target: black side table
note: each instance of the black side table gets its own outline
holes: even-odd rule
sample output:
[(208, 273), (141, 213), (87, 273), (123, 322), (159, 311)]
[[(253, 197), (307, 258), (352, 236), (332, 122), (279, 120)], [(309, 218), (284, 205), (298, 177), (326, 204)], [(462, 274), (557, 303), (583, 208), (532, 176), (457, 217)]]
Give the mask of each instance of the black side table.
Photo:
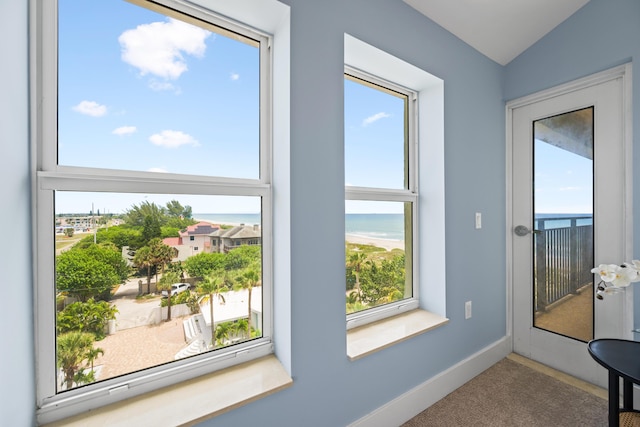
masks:
[(597, 339), (588, 342), (588, 350), (593, 359), (608, 370), (609, 382), (608, 380), (609, 411), (608, 416), (609, 422), (609, 426), (619, 427), (619, 415), (620, 411), (619, 398), (619, 378), (622, 377), (623, 381), (623, 405), (622, 410), (627, 411), (633, 411), (633, 383), (640, 384), (640, 342), (617, 339)]

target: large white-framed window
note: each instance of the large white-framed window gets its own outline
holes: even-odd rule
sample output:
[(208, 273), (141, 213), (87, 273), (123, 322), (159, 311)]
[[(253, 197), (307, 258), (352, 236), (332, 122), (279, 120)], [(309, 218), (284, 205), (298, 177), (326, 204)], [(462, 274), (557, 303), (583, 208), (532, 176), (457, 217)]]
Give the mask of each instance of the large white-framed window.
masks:
[(352, 67), (345, 67), (345, 164), (346, 296), (347, 324), (349, 328), (417, 308), (419, 302), (416, 269), (417, 250), (414, 245), (418, 231), (417, 128), (417, 92)]
[[(271, 36), (195, 5), (177, 0), (87, 1), (32, 1), (32, 101), (35, 228), (34, 236), (38, 417), (41, 422), (52, 421), (272, 353), (272, 256)], [(248, 213), (254, 244), (234, 247), (226, 253), (214, 252), (214, 233), (235, 221), (211, 214)], [(189, 238), (182, 245), (180, 232), (200, 221), (210, 222), (212, 233), (202, 236), (201, 260), (185, 256)], [(139, 295), (150, 303), (145, 322), (131, 326), (134, 315), (112, 300), (116, 293)], [(128, 342), (142, 345), (112, 345), (110, 337), (138, 334)], [(64, 231), (80, 217), (89, 225)], [(93, 321), (76, 321), (91, 310)], [(171, 322), (175, 327), (172, 332), (163, 327)]]

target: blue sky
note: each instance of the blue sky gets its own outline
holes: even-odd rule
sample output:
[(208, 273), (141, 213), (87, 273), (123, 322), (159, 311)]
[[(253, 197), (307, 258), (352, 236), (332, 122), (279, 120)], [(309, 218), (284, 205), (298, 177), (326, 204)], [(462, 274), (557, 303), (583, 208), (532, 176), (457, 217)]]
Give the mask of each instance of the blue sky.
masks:
[[(259, 51), (255, 47), (161, 15), (124, 1), (96, 0), (89, 2), (61, 0), (59, 18), (59, 164), (64, 165), (258, 179)], [(388, 188), (404, 188), (404, 99), (345, 79), (345, 185)], [(222, 198), (161, 195), (123, 195), (58, 193), (56, 212), (88, 212), (92, 202), (97, 210), (119, 213), (144, 200), (164, 204), (174, 198), (201, 213), (254, 213), (260, 210), (258, 198)], [(577, 156), (566, 153), (547, 153), (559, 169), (552, 173), (552, 166), (536, 172), (536, 200), (540, 211), (585, 211), (584, 189), (581, 184), (586, 168)], [(402, 203), (348, 202), (346, 212), (402, 212)]]
[[(123, 1), (103, 0), (84, 2), (61, 0), (59, 16), (59, 112), (58, 123), (59, 165), (247, 178), (258, 178), (259, 51), (256, 47), (156, 13)], [(345, 84), (345, 145), (347, 185), (355, 185), (403, 188), (403, 100), (347, 80)], [(254, 198), (214, 198), (181, 196), (67, 193), (56, 194), (56, 212), (88, 212), (92, 202), (97, 210), (120, 213), (143, 200), (164, 204), (173, 198), (192, 206), (194, 212), (259, 212), (259, 201)], [(371, 207), (370, 203), (356, 203), (357, 209), (398, 210), (395, 206)]]
[(535, 140), (535, 160), (534, 197), (536, 213), (592, 213), (593, 188), (592, 184), (593, 180), (592, 175), (593, 161), (586, 158), (539, 140)]

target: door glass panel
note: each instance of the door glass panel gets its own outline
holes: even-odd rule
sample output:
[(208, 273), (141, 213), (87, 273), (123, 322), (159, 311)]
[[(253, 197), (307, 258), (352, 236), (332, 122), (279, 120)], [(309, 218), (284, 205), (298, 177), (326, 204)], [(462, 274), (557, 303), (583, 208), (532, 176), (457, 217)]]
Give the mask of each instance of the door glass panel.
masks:
[(533, 244), (533, 300), (533, 326), (586, 342), (593, 339), (594, 310), (593, 303), (593, 276), (590, 272), (593, 264), (593, 123), (594, 107), (579, 110), (534, 121), (533, 148), (534, 173), (533, 186), (534, 231)]

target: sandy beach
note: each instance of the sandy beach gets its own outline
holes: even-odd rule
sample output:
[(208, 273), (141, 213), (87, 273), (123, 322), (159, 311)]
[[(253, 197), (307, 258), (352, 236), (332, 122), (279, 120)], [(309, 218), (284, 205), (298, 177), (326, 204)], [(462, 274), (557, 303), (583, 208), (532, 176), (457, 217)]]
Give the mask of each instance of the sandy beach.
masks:
[(404, 242), (399, 240), (382, 239), (346, 233), (346, 241), (350, 243), (362, 244), (371, 245), (384, 248), (390, 251), (394, 249), (404, 249)]

